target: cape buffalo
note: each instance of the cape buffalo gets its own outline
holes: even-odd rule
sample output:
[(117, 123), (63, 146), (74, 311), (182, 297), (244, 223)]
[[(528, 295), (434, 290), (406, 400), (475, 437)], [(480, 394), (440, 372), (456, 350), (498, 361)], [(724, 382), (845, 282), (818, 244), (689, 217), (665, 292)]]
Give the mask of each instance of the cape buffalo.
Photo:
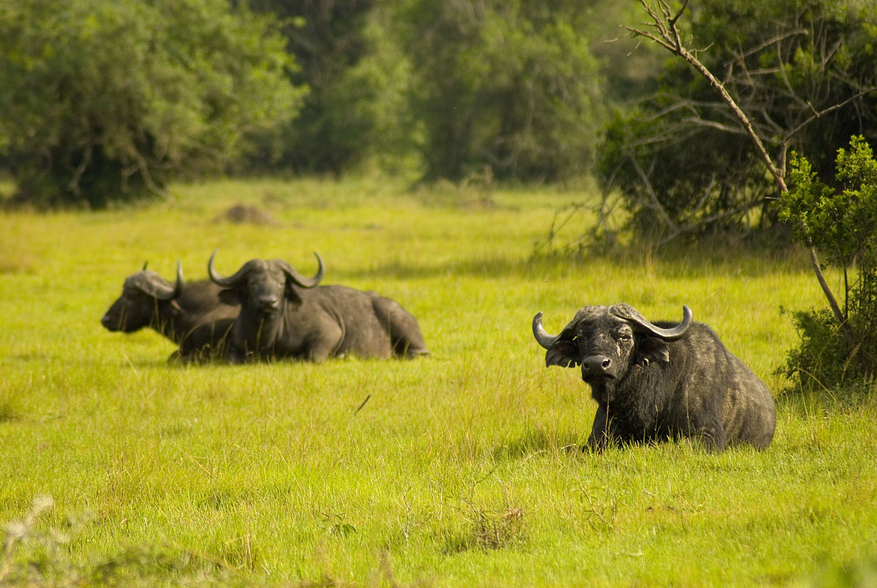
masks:
[(285, 261), (253, 259), (245, 264), (231, 277), (221, 277), (214, 269), (215, 250), (208, 263), (208, 271), (213, 282), (227, 289), (221, 296), (241, 302), (242, 309), (231, 331), (227, 359), (233, 363), (287, 357), (317, 362), (352, 354), (365, 358), (415, 357), (429, 354), (415, 318), (397, 303), (372, 292), (365, 292), (341, 286), (319, 286), (325, 272), (323, 261), (317, 253), (319, 268), (314, 278), (304, 278)]
[(223, 352), (223, 342), (240, 310), (240, 306), (220, 302), (219, 295), (222, 289), (210, 281), (202, 281), (184, 285), (180, 261), (178, 262), (176, 281), (173, 286), (156, 273), (145, 269), (130, 276), (125, 280), (121, 297), (115, 301), (101, 320), (102, 326), (111, 331), (135, 332), (145, 327), (150, 327), (179, 345), (180, 349), (169, 358), (184, 361), (200, 361)]
[(588, 445), (600, 451), (609, 443), (645, 442), (687, 437), (699, 439), (707, 449), (721, 451), (728, 445), (744, 442), (762, 450), (770, 444), (775, 430), (776, 414), (773, 399), (766, 385), (723, 345), (715, 333), (705, 324), (692, 322), (692, 311), (684, 305), (682, 323), (650, 322), (627, 303), (610, 306), (587, 306), (579, 310), (571, 322), (557, 335), (549, 335), (542, 326), (542, 312), (535, 315), (532, 326), (536, 340), (546, 350), (546, 366), (581, 367), (583, 381), (589, 384), (598, 407)]

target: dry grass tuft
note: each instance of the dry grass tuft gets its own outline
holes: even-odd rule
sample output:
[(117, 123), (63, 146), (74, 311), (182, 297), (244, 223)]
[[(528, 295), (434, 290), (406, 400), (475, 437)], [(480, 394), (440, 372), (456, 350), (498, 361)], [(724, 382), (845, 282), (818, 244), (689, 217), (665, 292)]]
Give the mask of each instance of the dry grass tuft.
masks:
[(492, 510), (474, 507), (468, 517), (472, 527), (472, 536), (471, 547), (487, 550), (495, 550), (507, 548), (519, 544), (523, 539), (524, 523), (524, 512), (521, 508), (509, 507), (498, 510)]

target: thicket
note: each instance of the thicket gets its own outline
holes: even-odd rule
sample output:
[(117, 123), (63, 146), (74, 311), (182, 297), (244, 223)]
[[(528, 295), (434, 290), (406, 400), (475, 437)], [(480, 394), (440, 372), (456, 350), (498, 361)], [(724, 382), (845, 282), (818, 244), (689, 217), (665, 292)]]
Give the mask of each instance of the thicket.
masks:
[(824, 265), (840, 268), (843, 274), (842, 306), (829, 310), (812, 309), (792, 312), (792, 317), (801, 338), (801, 344), (788, 356), (785, 367), (788, 376), (795, 378), (800, 389), (809, 390), (827, 388), (870, 380), (874, 376), (877, 365), (877, 228), (877, 166), (871, 146), (861, 137), (853, 137), (848, 149), (839, 149), (837, 156), (836, 187), (825, 184), (806, 158), (799, 156), (792, 157), (790, 179), (793, 188), (780, 199), (777, 207), (780, 219), (794, 225), (798, 240), (821, 252)]
[[(877, 221), (877, 163), (864, 136), (852, 136), (849, 153), (838, 149), (836, 182), (841, 191), (823, 184), (807, 159), (793, 155), (791, 180), (794, 188), (789, 190), (786, 174), (786, 154), (792, 136), (823, 116), (876, 92), (874, 86), (861, 89), (851, 98), (819, 111), (815, 110), (782, 140), (778, 166), (767, 145), (763, 128), (753, 121), (750, 105), (745, 109), (699, 57), (699, 51), (692, 48), (693, 38), (686, 35), (680, 22), (688, 7), (688, 0), (675, 10), (664, 0), (639, 0), (650, 20), (640, 27), (628, 27), (634, 36), (649, 40), (677, 57), (708, 84), (731, 121), (747, 139), (753, 155), (767, 171), (778, 193), (778, 206), (772, 207), (779, 221), (790, 223), (795, 229), (797, 238), (809, 248), (813, 270), (831, 311), (815, 310), (793, 312), (793, 318), (802, 339), (799, 348), (791, 352), (786, 363), (787, 375), (797, 379), (801, 389), (836, 387), (842, 383), (871, 384), (877, 359), (877, 338), (873, 335), (877, 320), (877, 239), (874, 232)], [(827, 264), (842, 268), (844, 279), (843, 308), (839, 303), (823, 272)], [(666, 222), (673, 224), (660, 203), (653, 188), (648, 185), (651, 204), (662, 213)], [(631, 155), (631, 160), (643, 182), (648, 184), (648, 178)], [(820, 263), (819, 252), (827, 253), (828, 264)], [(839, 343), (841, 336), (846, 349), (841, 350)]]
[[(782, 176), (785, 172), (788, 152), (805, 153), (820, 177), (831, 178), (834, 154), (856, 134), (870, 141), (877, 139), (877, 72), (873, 65), (877, 46), (877, 13), (874, 2), (822, 0), (763, 2), (752, 0), (701, 0), (686, 4), (685, 17), (676, 22), (682, 41), (748, 117), (750, 125)], [(612, 209), (611, 195), (617, 194), (620, 201), (614, 204), (630, 213), (627, 228), (637, 237), (666, 242), (681, 236), (731, 231), (739, 236), (755, 228), (776, 228), (778, 220), (769, 203), (779, 194), (776, 182), (737, 115), (720, 96), (713, 84), (683, 60), (667, 60), (656, 91), (629, 110), (618, 110), (606, 129), (596, 170), (607, 196), (604, 210)], [(662, 3), (642, 2), (658, 11)]]
[(16, 200), (39, 206), (78, 205), (94, 208), (152, 193), (161, 193), (171, 177), (216, 172), (239, 158), (255, 135), (297, 115), (302, 89), (291, 84), (285, 71), (293, 65), (273, 19), (242, 9), (231, 10), (225, 0), (117, 0), (28, 0), (0, 3), (0, 148), (5, 166), (19, 185)]
[(453, 0), (449, 2), (350, 0), (251, 0), (124, 1), (109, 4), (91, 0), (27, 0), (0, 5), (0, 166), (13, 175), (19, 187), (19, 200), (52, 206), (69, 202), (98, 207), (148, 191), (160, 192), (172, 176), (220, 173), (343, 173), (369, 166), (415, 178), (463, 180), (471, 176), (531, 181), (560, 180), (590, 173), (608, 101), (635, 94), (651, 74), (649, 59), (625, 59), (632, 45), (603, 43), (622, 34), (618, 24), (633, 7), (620, 8), (612, 2)]
[[(426, 0), (187, 0), (180, 2), (129, 0), (108, 4), (92, 0), (27, 0), (0, 5), (0, 166), (16, 180), (19, 200), (52, 206), (68, 202), (98, 207), (147, 192), (160, 192), (172, 177), (218, 173), (344, 173), (372, 166), (413, 179), (562, 181), (597, 172), (607, 195), (601, 215), (622, 209), (634, 236), (664, 239), (729, 230), (737, 233), (778, 224), (769, 203), (777, 191), (747, 137), (705, 80), (681, 62), (663, 59), (651, 44), (636, 44), (619, 25), (640, 23), (643, 7), (604, 0), (572, 1)], [(790, 149), (807, 155), (816, 171), (829, 178), (834, 153), (855, 134), (877, 139), (877, 71), (873, 67), (877, 26), (873, 1), (783, 0), (777, 2), (697, 0), (679, 24), (698, 56), (746, 112), (780, 170)]]

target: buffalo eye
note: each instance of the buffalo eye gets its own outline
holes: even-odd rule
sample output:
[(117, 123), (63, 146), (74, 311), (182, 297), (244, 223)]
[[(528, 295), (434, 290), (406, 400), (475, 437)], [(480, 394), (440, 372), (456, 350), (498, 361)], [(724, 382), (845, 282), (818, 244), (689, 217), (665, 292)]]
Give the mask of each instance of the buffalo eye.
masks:
[(616, 331), (614, 335), (616, 339), (621, 342), (630, 342), (633, 337), (632, 331), (628, 329), (621, 329), (623, 330)]

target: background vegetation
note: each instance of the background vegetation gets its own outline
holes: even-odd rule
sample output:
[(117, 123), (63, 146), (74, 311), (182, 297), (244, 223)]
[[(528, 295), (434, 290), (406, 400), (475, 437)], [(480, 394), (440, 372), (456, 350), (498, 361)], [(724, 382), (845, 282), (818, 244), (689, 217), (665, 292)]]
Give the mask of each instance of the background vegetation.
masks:
[(94, 208), (162, 191), (170, 177), (221, 171), (245, 152), (247, 136), (295, 116), (301, 91), (290, 84), (284, 73), (292, 63), (271, 20), (243, 10), (231, 11), (224, 0), (192, 0), (161, 2), (131, 0), (109, 3), (92, 0), (29, 0), (25, 2), (4, 2), (0, 7), (0, 147), (7, 155), (6, 166), (18, 183), (16, 201), (42, 207), (67, 204)]
[(598, 135), (610, 102), (641, 92), (640, 80), (651, 77), (648, 60), (620, 58), (634, 45), (603, 43), (621, 35), (618, 19), (632, 12), (606, 0), (587, 3), (483, 0), (446, 2), (333, 0), (227, 2), (223, 0), (191, 0), (166, 6), (160, 2), (129, 0), (109, 6), (87, 0), (29, 0), (0, 7), (0, 164), (19, 182), (17, 201), (44, 207), (68, 203), (97, 208), (142, 196), (146, 191), (160, 192), (172, 178), (229, 173), (349, 173), (375, 168), (409, 178), (463, 180), (469, 176), (530, 181), (564, 180), (590, 174)]
[[(572, 183), (596, 174), (603, 190), (601, 242), (615, 241), (617, 232), (662, 241), (719, 232), (785, 240), (789, 235), (768, 204), (777, 192), (737, 121), (707, 82), (684, 62), (666, 58), (652, 44), (632, 39), (622, 26), (638, 26), (652, 0), (619, 4), (611, 1), (459, 0), (444, 2), (365, 0), (188, 0), (168, 8), (159, 2), (128, 0), (110, 7), (88, 0), (29, 0), (0, 7), (0, 165), (18, 181), (16, 202), (42, 206), (74, 204), (97, 208), (162, 190), (173, 177), (203, 177), (215, 174), (357, 174), (373, 168), (414, 181)], [(697, 0), (688, 4), (679, 24), (690, 46), (749, 117), (777, 166), (784, 172), (790, 149), (807, 157), (824, 182), (832, 183), (834, 154), (855, 134), (874, 142), (877, 76), (872, 65), (877, 44), (874, 0), (783, 0), (775, 2)]]
[[(34, 585), (127, 585), (405, 586), (710, 585), (852, 585), (875, 576), (877, 479), (874, 395), (829, 393), (783, 394), (795, 384), (776, 372), (797, 336), (779, 308), (804, 309), (822, 301), (804, 256), (694, 250), (673, 261), (657, 259), (648, 248), (626, 257), (592, 256), (580, 262), (531, 253), (559, 206), (582, 193), (552, 190), (423, 189), (414, 194), (380, 177), (374, 181), (232, 181), (173, 186), (174, 203), (101, 213), (0, 214), (0, 372), (0, 512), (11, 548), (0, 559), (0, 582)], [(175, 367), (165, 363), (174, 346), (151, 331), (125, 336), (103, 330), (99, 318), (121, 290), (122, 280), (149, 259), (150, 268), (170, 276), (179, 257), (188, 279), (204, 278), (209, 252), (218, 246), (229, 268), (255, 256), (286, 258), (306, 273), (314, 270), (313, 251), (319, 251), (328, 265), (327, 281), (377, 291), (397, 299), (418, 317), (433, 357), (420, 361), (335, 361), (325, 364)], [(584, 303), (610, 303), (631, 301), (649, 317), (677, 319), (685, 303), (767, 382), (779, 401), (775, 443), (764, 453), (742, 448), (711, 456), (685, 443), (612, 450), (601, 456), (580, 453), (596, 407), (575, 370), (548, 369), (530, 331), (531, 316), (542, 309), (548, 329), (557, 330)], [(272, 214), (278, 225), (254, 226), (212, 221), (228, 207), (242, 201)], [(40, 495), (51, 495), (55, 505), (30, 522), (24, 518)], [(839, 272), (828, 272), (833, 285), (843, 280)]]
[[(685, 4), (687, 9), (678, 20), (683, 45), (711, 72), (746, 116), (776, 167), (784, 174), (791, 150), (807, 157), (824, 182), (834, 182), (834, 160), (838, 149), (847, 145), (853, 134), (873, 143), (876, 138), (874, 120), (877, 115), (877, 73), (873, 67), (877, 19), (874, 2), (809, 0), (790, 2), (719, 1), (703, 0)], [(660, 241), (725, 232), (740, 236), (760, 228), (759, 235), (784, 232), (769, 204), (780, 192), (739, 120), (709, 81), (681, 58), (667, 62), (655, 92), (638, 102), (635, 108), (618, 112), (607, 126), (597, 171), (605, 192), (617, 188), (622, 205), (631, 213), (628, 226), (636, 235)], [(669, 17), (679, 10), (679, 3), (665, 4)], [(660, 2), (643, 2), (660, 14)]]

